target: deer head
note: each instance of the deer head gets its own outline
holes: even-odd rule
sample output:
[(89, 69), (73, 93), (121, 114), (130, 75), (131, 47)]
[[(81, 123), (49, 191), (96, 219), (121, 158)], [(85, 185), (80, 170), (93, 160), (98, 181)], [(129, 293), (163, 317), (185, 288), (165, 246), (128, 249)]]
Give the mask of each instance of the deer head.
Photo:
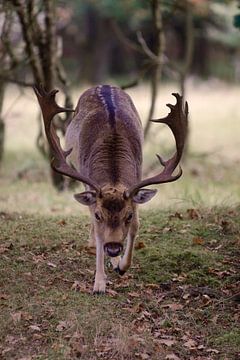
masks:
[(156, 194), (157, 190), (144, 189), (140, 189), (134, 194), (127, 196), (127, 190), (119, 184), (114, 187), (108, 185), (102, 188), (99, 192), (93, 191), (87, 191), (74, 195), (75, 199), (82, 204), (89, 206), (92, 218), (92, 222), (94, 225), (95, 233), (98, 238), (103, 239), (105, 252), (112, 257), (118, 256), (123, 249), (124, 241), (126, 239), (131, 223), (136, 220), (136, 204), (144, 203), (148, 201)]

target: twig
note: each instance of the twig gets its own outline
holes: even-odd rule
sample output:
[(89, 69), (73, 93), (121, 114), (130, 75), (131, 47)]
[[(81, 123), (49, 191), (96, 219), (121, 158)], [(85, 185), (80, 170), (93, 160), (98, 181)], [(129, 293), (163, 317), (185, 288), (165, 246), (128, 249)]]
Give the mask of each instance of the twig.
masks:
[(148, 64), (142, 67), (139, 72), (136, 79), (129, 83), (121, 86), (121, 87), (123, 90), (126, 89), (131, 88), (138, 85), (142, 78), (144, 78), (145, 75), (150, 69), (153, 65), (151, 62), (150, 64)]
[(159, 64), (160, 60), (158, 56), (154, 54), (148, 46), (143, 36), (141, 31), (139, 31), (137, 32), (137, 36), (139, 43), (140, 43), (144, 53), (151, 59), (154, 63)]
[(25, 87), (31, 87), (35, 84), (34, 83), (26, 82), (21, 80), (10, 78), (10, 77), (6, 75), (0, 74), (0, 79), (5, 81), (8, 82), (12, 83)]
[(112, 28), (113, 31), (118, 39), (127, 50), (129, 50), (142, 53), (143, 52), (140, 46), (139, 46), (133, 41), (132, 41), (128, 38), (126, 36), (117, 23), (117, 22), (112, 19), (111, 18), (110, 24)]

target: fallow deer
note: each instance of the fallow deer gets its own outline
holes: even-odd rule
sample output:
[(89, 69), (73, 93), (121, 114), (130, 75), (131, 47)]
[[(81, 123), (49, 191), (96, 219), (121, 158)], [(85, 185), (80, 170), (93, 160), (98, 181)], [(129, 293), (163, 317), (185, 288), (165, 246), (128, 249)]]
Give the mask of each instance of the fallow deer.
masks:
[[(177, 100), (175, 105), (167, 104), (171, 112), (164, 118), (151, 121), (167, 124), (172, 131), (176, 144), (176, 152), (169, 160), (165, 161), (157, 154), (159, 161), (163, 168), (157, 175), (142, 180), (142, 158), (143, 130), (139, 116), (131, 99), (124, 91), (117, 87), (106, 85), (100, 85), (91, 88), (83, 93), (79, 100), (72, 119), (66, 131), (66, 145), (67, 151), (63, 151), (52, 121), (54, 116), (59, 113), (72, 110), (58, 106), (55, 100), (55, 96), (58, 91), (54, 90), (48, 93), (40, 85), (34, 88), (42, 111), (46, 134), (53, 157), (52, 166), (55, 171), (82, 182), (85, 186), (85, 191), (73, 196), (77, 201), (89, 207), (91, 218), (91, 226), (89, 246), (96, 247), (96, 272), (93, 293), (104, 293), (106, 288), (106, 276), (104, 268), (104, 254), (110, 256), (115, 270), (121, 275), (125, 273), (131, 265), (134, 242), (139, 226), (137, 205), (148, 201), (156, 194), (157, 190), (143, 188), (146, 186), (175, 181), (183, 174), (180, 167), (178, 174), (173, 174), (180, 161), (183, 151), (187, 130), (188, 104), (183, 105), (182, 97), (178, 94), (173, 94)], [(127, 239), (124, 253), (122, 257), (120, 255), (123, 250), (125, 238)]]

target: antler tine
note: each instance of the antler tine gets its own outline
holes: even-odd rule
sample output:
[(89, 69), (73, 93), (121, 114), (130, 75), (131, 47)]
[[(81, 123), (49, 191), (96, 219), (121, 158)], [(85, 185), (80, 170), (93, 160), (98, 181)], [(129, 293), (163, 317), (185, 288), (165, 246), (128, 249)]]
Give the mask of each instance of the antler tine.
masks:
[(179, 161), (180, 159), (183, 151), (188, 124), (188, 119), (187, 121), (188, 113), (188, 104), (189, 103), (185, 102), (185, 106), (183, 109), (183, 97), (181, 96), (177, 93), (173, 93), (171, 94), (175, 97), (177, 101), (175, 105), (169, 104), (165, 105), (171, 109), (170, 113), (164, 118), (150, 120), (153, 122), (163, 123), (169, 126), (171, 130), (173, 133), (176, 143), (178, 159)]
[(146, 179), (132, 186), (128, 191), (128, 196), (134, 195), (138, 189), (148, 185), (158, 184), (175, 181), (182, 175), (182, 171), (181, 166), (177, 175), (172, 175), (174, 171), (179, 163), (182, 156), (183, 151), (186, 137), (187, 133), (188, 123), (188, 105), (186, 101), (183, 109), (183, 98), (177, 93), (173, 93), (177, 101), (175, 105), (167, 104), (171, 111), (166, 117), (159, 119), (154, 119), (150, 121), (154, 122), (163, 123), (169, 126), (174, 136), (176, 144), (176, 152), (169, 160), (165, 161), (158, 155), (156, 155), (160, 163), (164, 167), (163, 171), (155, 176)]
[(68, 164), (66, 161), (66, 157), (71, 153), (72, 149), (66, 150), (68, 151), (63, 151), (61, 147), (59, 138), (56, 133), (52, 121), (55, 115), (62, 112), (74, 112), (74, 110), (62, 107), (59, 106), (56, 102), (55, 97), (58, 90), (53, 90), (47, 93), (44, 88), (40, 84), (40, 86), (35, 85), (33, 88), (38, 100), (40, 107), (41, 107), (46, 135), (48, 140), (51, 152), (53, 156), (51, 163), (52, 168), (57, 172), (75, 179), (84, 183), (92, 187), (99, 193), (100, 189), (98, 185), (90, 179), (82, 175)]

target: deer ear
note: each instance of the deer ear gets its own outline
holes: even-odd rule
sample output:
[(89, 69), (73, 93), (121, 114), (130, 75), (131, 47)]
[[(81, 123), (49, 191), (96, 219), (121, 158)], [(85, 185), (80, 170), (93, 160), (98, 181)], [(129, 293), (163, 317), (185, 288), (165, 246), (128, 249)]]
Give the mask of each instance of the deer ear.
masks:
[(96, 201), (96, 192), (92, 191), (84, 191), (86, 192), (79, 193), (74, 195), (74, 198), (79, 202), (84, 205), (85, 205), (89, 206), (94, 204)]
[(145, 203), (152, 199), (152, 198), (157, 192), (157, 190), (156, 189), (150, 190), (152, 189), (141, 189), (137, 191), (137, 192), (133, 197), (133, 201), (140, 204)]

